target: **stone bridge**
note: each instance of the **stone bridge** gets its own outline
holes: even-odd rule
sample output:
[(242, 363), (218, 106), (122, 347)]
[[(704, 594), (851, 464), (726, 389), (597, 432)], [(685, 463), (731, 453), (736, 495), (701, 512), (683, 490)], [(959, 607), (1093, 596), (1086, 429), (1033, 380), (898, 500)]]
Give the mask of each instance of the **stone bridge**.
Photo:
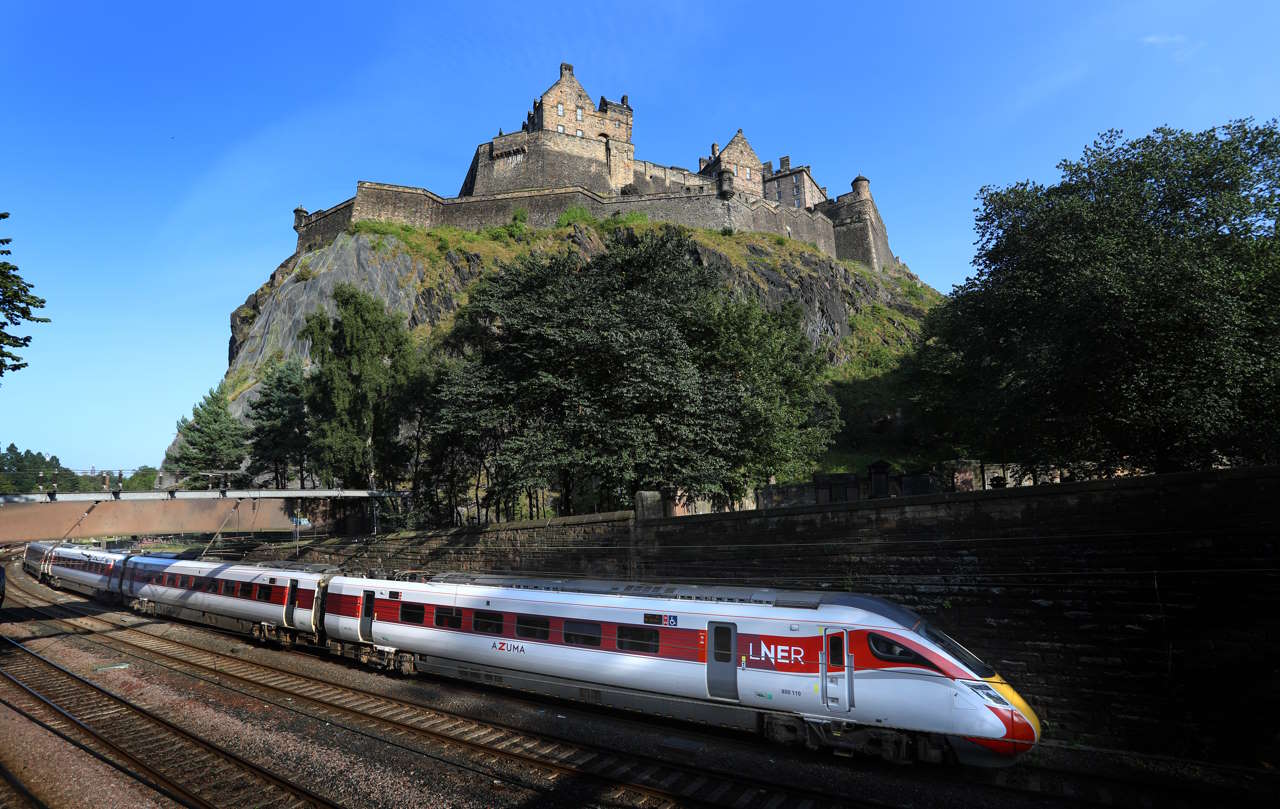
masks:
[(43, 493), (0, 496), (0, 544), (50, 539), (55, 540), (145, 534), (191, 534), (291, 532), (303, 520), (324, 531), (347, 516), (354, 501), (366, 500), (380, 493), (366, 490), (314, 489), (310, 490), (247, 490)]

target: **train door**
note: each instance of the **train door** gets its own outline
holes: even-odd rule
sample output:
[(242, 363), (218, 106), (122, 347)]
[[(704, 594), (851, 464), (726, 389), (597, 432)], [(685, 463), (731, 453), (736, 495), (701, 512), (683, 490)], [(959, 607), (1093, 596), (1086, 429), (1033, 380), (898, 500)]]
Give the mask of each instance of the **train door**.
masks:
[(128, 558), (127, 554), (122, 560), (114, 560), (109, 563), (108, 584), (107, 591), (124, 597), (124, 584), (127, 567)]
[(825, 629), (824, 634), (824, 653), (822, 657), (822, 695), (824, 706), (830, 711), (846, 712), (853, 709), (853, 693), (852, 660), (847, 654), (847, 631), (840, 629)]
[(733, 700), (739, 699), (737, 679), (737, 647), (736, 624), (711, 622), (708, 626), (708, 643), (706, 663), (708, 695), (714, 698)]
[(374, 611), (374, 591), (363, 591), (361, 602), (361, 613), (359, 629), (359, 639), (368, 642), (372, 642), (372, 626)]
[(298, 580), (292, 578), (289, 583), (285, 601), (283, 620), (284, 625), (289, 628), (295, 628), (294, 623), (294, 613), (297, 601)]

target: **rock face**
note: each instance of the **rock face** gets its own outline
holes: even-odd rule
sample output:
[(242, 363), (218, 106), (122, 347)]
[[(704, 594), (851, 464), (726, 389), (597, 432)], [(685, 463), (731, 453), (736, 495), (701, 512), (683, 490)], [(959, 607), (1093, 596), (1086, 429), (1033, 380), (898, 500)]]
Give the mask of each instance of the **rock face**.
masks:
[[(289, 257), (232, 315), (227, 386), (235, 414), (243, 416), (255, 396), (259, 370), (270, 362), (295, 357), (308, 361), (309, 344), (300, 337), (307, 315), (321, 310), (333, 314), (332, 292), (336, 284), (349, 283), (385, 301), (389, 309), (403, 314), (410, 328), (420, 334), (450, 323), (476, 279), (524, 253), (570, 249), (589, 257), (606, 249), (603, 235), (590, 226), (576, 225), (521, 238), (488, 232), (473, 233), (449, 229), (440, 232), (384, 233), (367, 230), (341, 234), (325, 247)], [(729, 287), (759, 297), (771, 308), (792, 300), (803, 306), (805, 331), (838, 364), (850, 358), (849, 338), (857, 336), (857, 315), (874, 307), (881, 315), (880, 320), (908, 340), (914, 337), (920, 315), (941, 296), (900, 265), (877, 272), (852, 262), (834, 260), (808, 244), (760, 233), (727, 234), (711, 231), (693, 231), (698, 261), (719, 271)], [(621, 239), (635, 238), (646, 224), (620, 228)]]

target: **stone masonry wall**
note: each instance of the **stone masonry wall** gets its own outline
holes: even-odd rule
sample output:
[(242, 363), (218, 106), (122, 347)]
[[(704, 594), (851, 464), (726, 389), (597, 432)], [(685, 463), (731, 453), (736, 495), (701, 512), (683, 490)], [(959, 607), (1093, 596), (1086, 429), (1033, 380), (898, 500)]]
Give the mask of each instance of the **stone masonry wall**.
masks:
[[(516, 208), (528, 211), (530, 225), (540, 228), (551, 228), (566, 209), (573, 206), (583, 207), (601, 219), (635, 210), (645, 213), (651, 221), (666, 221), (715, 230), (730, 226), (736, 230), (768, 232), (814, 243), (830, 255), (835, 255), (835, 236), (829, 219), (817, 213), (771, 205), (756, 198), (736, 196), (728, 200), (720, 199), (710, 185), (694, 188), (687, 192), (626, 196), (600, 196), (577, 187), (515, 192), (485, 196), (442, 199), (424, 189), (361, 181), (353, 205), (354, 213), (343, 223), (344, 228), (353, 220), (384, 220), (425, 228), (447, 225), (473, 230), (510, 221)], [(299, 234), (299, 244), (311, 250), (340, 231), (318, 235), (304, 228)]]
[(296, 252), (300, 254), (326, 245), (351, 225), (354, 207), (356, 199), (352, 198), (326, 209), (306, 215), (294, 226), (298, 234), (298, 244)]
[[(1249, 763), (1275, 759), (1277, 732), (1265, 718), (1280, 715), (1280, 576), (1276, 562), (1280, 533), (1280, 468), (1187, 474), (636, 521), (628, 513), (426, 534), (370, 546), (359, 557), (389, 568), (486, 570), (549, 575), (627, 576), (652, 580), (717, 581), (850, 590), (884, 596), (920, 612), (984, 658), (1013, 684), (1039, 714), (1050, 742)], [(341, 561), (321, 548), (317, 559)]]

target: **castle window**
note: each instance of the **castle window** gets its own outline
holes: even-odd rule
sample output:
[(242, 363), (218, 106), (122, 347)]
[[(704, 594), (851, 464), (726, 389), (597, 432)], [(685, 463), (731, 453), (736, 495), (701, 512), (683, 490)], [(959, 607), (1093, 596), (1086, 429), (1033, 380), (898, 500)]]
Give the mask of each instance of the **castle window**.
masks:
[(737, 164), (734, 164), (733, 169), (733, 173), (735, 177), (738, 175), (738, 168)]
[(795, 207), (800, 208), (801, 206), (801, 201), (798, 197), (794, 202)]
[(619, 122), (615, 121), (613, 125), (614, 125), (615, 129), (620, 128), (620, 126)]
[(557, 103), (557, 115), (563, 118), (564, 114), (564, 107), (563, 103)]
[(558, 125), (557, 128), (557, 132), (562, 134), (566, 131), (565, 130), (563, 125)]
[(576, 137), (580, 137), (579, 138), (583, 137), (584, 133), (581, 129), (577, 129), (575, 132)]
[(746, 169), (746, 177), (747, 179), (751, 179), (751, 170), (748, 166)]
[(782, 192), (780, 187), (779, 187), (776, 192), (776, 196), (778, 201), (780, 202), (782, 197)]
[(583, 107), (576, 107), (576, 121), (583, 121)]

